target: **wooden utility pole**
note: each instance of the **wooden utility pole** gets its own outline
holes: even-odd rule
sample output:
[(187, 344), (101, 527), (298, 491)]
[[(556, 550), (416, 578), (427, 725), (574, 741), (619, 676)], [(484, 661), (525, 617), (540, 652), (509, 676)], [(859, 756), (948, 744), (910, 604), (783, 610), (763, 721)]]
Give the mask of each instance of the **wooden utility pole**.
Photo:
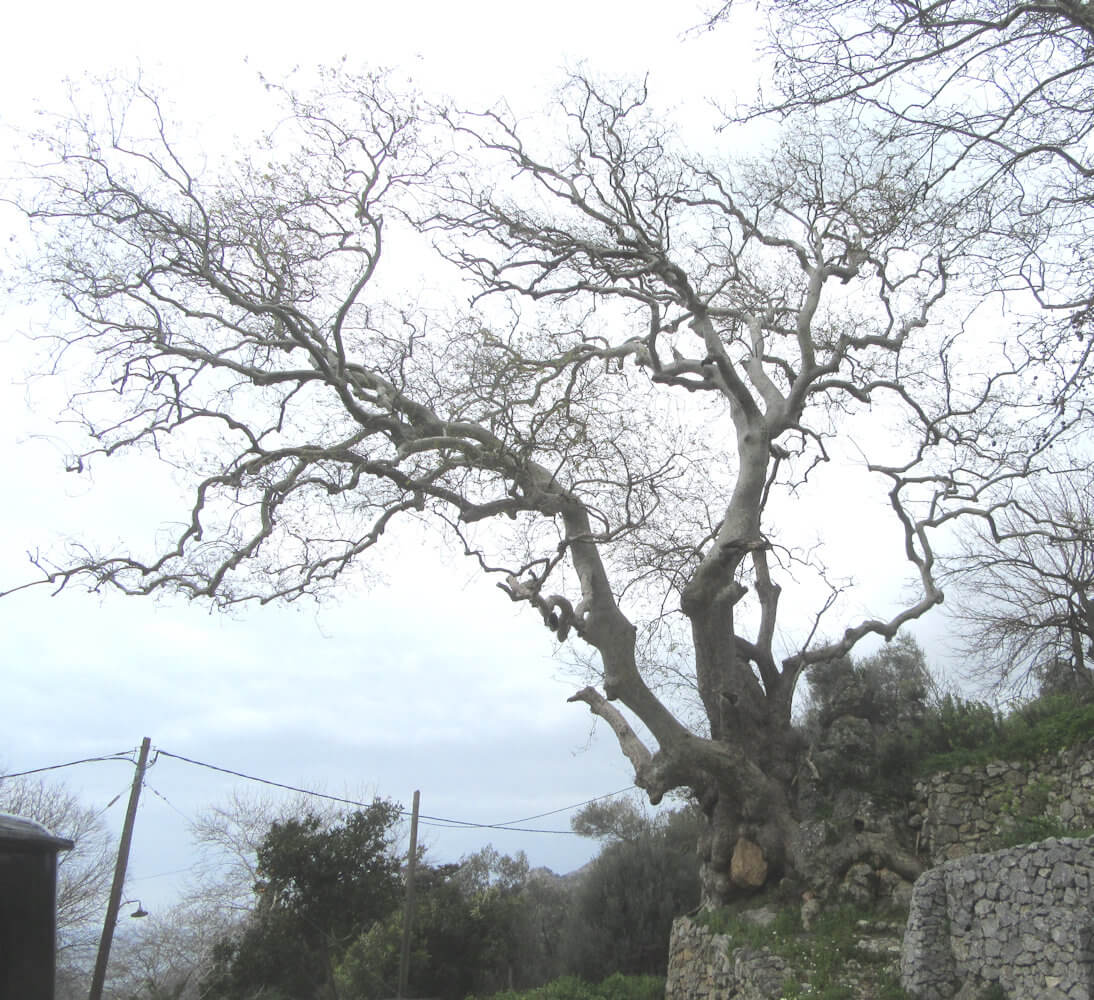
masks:
[(101, 1000), (110, 951), (124, 884), (136, 812), (150, 748), (150, 738), (143, 737), (122, 832), (112, 886), (98, 952), (88, 1000)]
[(402, 947), (401, 949), (397, 997), (401, 999), (406, 996), (409, 973), (409, 961), (415, 885), (417, 832), (420, 796), (420, 792), (415, 790), (413, 797), (409, 852), (407, 870), (406, 900), (404, 913)]

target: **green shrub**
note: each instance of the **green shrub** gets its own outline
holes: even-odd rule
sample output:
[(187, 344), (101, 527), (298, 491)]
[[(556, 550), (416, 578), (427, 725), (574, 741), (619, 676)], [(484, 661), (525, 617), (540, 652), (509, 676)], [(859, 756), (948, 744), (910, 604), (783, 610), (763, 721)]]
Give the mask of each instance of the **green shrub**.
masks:
[[(959, 739), (935, 740), (936, 745), (941, 741), (944, 752), (937, 752), (925, 758), (920, 768), (920, 775), (988, 762), (994, 759), (1029, 760), (1094, 738), (1094, 704), (1076, 704), (1073, 698), (1050, 696), (1033, 701), (1015, 710), (1005, 717), (996, 716), (994, 729), (989, 738), (985, 715), (990, 709), (980, 703), (964, 702), (947, 697), (946, 702), (953, 702), (949, 710), (944, 702), (939, 713), (944, 717), (948, 710), (951, 722), (963, 714), (973, 722), (961, 731), (965, 734)], [(979, 744), (971, 744), (971, 733), (981, 731), (986, 738)]]
[(949, 752), (961, 750), (975, 750), (995, 742), (999, 736), (1002, 717), (986, 702), (964, 699), (948, 693), (934, 708), (927, 723), (928, 741), (937, 752)]
[(991, 847), (997, 850), (1040, 841), (1054, 837), (1077, 836), (1076, 832), (1069, 831), (1065, 824), (1058, 817), (1040, 816), (1024, 816), (1015, 820), (1013, 824), (1009, 824), (992, 840)]
[(575, 976), (564, 976), (531, 990), (522, 992), (506, 991), (494, 994), (491, 1000), (660, 1000), (664, 997), (665, 982), (663, 978), (647, 975), (625, 975), (621, 973), (614, 973), (598, 984), (593, 984)]
[(741, 906), (702, 911), (695, 920), (713, 932), (730, 937), (736, 947), (768, 948), (778, 954), (782, 954), (778, 946), (781, 941), (797, 937), (803, 932), (799, 907), (788, 906), (778, 911), (773, 922), (764, 926), (741, 915)]
[(604, 1000), (663, 1000), (665, 989), (665, 982), (663, 978), (650, 975), (634, 975), (628, 976), (617, 972), (604, 980), (598, 987), (598, 996)]

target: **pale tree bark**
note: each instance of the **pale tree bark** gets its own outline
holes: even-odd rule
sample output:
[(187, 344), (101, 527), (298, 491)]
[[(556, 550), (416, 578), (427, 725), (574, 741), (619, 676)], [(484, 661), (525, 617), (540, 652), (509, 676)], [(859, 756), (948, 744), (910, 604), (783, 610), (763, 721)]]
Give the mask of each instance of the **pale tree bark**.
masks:
[[(946, 205), (924, 196), (914, 158), (897, 148), (864, 154), (803, 124), (761, 160), (722, 163), (689, 154), (649, 109), (644, 87), (605, 89), (577, 76), (562, 91), (559, 115), (528, 135), (507, 112), (429, 112), (375, 78), (341, 78), (309, 101), (287, 95), (289, 116), (278, 136), (299, 144), (201, 177), (171, 144), (158, 105), (144, 94), (112, 122), (144, 123), (145, 140), (70, 119), (40, 139), (53, 158), (20, 203), (43, 237), (32, 280), (58, 295), (57, 353), (84, 364), (88, 385), (71, 403), (91, 443), (71, 463), (75, 470), (143, 445), (192, 474), (192, 506), (176, 536), (152, 553), (75, 550), (40, 565), (43, 583), (115, 587), (136, 595), (168, 590), (226, 605), (320, 594), (361, 565), (397, 520), (431, 519), (515, 601), (529, 604), (558, 639), (591, 649), (599, 677), (573, 697), (609, 724), (652, 802), (676, 788), (694, 793), (711, 823), (703, 849), (705, 898), (712, 903), (756, 887), (735, 882), (730, 861), (742, 842), (760, 848), (767, 881), (796, 871), (794, 782), (802, 748), (790, 718), (796, 684), (810, 665), (846, 655), (866, 636), (889, 637), (940, 602), (932, 538), (956, 520), (993, 510), (1059, 429), (1055, 413), (1011, 409), (1037, 359), (1013, 345), (964, 368), (962, 326), (936, 314), (967, 241), (946, 229)], [(865, 464), (884, 488), (916, 592), (904, 605), (834, 625), (836, 589), (780, 637), (781, 598), (804, 561), (791, 538), (799, 524), (820, 526), (828, 514), (817, 505), (774, 517), (773, 499), (796, 495), (854, 417), (875, 409), (903, 429)], [(385, 233), (426, 234), (476, 291), (471, 313), (438, 315), (385, 299)], [(704, 723), (690, 727), (660, 691), (637, 638), (660, 622), (685, 634)], [(996, 444), (1001, 419), (1024, 430)]]

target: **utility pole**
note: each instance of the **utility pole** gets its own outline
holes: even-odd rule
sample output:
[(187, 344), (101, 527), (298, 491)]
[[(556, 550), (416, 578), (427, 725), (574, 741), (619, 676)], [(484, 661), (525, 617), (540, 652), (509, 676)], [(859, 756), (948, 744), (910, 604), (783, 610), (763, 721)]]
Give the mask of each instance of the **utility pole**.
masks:
[(400, 1000), (406, 996), (409, 973), (409, 961), (415, 885), (417, 832), (419, 811), (420, 792), (415, 790), (413, 797), (409, 852), (407, 870), (406, 900), (404, 913), (402, 945), (400, 958), (399, 977), (397, 996)]
[(88, 1000), (101, 1000), (107, 966), (125, 879), (135, 817), (150, 747), (150, 738), (143, 737), (122, 832), (114, 876)]

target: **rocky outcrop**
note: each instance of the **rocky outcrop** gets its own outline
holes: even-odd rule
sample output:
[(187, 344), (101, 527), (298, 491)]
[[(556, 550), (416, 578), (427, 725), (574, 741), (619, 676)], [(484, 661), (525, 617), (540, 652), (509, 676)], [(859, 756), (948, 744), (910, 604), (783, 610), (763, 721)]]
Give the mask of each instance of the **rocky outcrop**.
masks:
[(915, 1000), (949, 1000), (954, 997), (975, 996), (981, 987), (997, 983), (1007, 997), (1016, 1000), (1094, 1000), (1094, 882), (1094, 839), (1065, 838), (952, 860), (926, 872), (915, 883), (901, 961), (902, 983)]

